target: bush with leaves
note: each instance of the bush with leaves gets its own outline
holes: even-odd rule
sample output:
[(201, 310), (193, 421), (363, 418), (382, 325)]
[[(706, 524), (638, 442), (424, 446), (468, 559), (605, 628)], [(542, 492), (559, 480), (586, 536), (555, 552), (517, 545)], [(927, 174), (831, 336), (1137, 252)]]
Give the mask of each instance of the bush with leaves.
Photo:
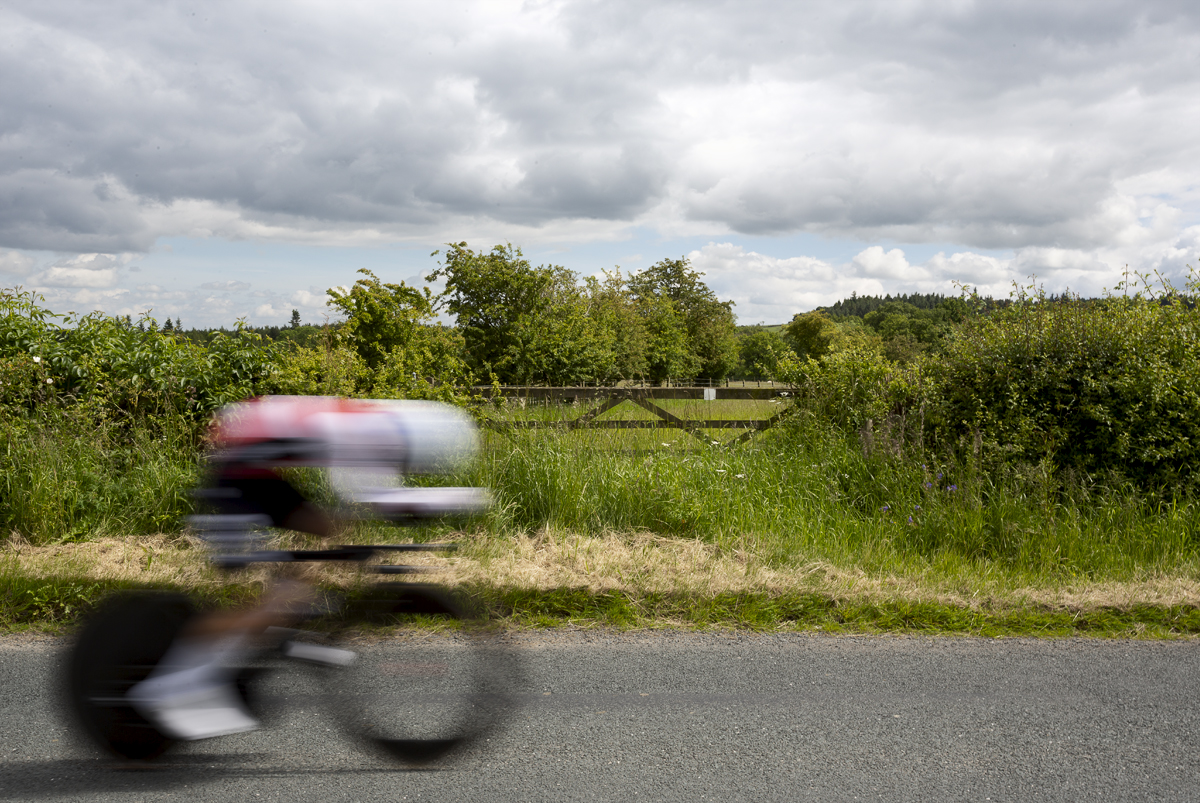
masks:
[(822, 360), (786, 355), (778, 362), (776, 378), (792, 386), (795, 394), (795, 403), (810, 416), (847, 431), (866, 430), (868, 436), (878, 426), (888, 430), (890, 439), (898, 446), (905, 438), (914, 442), (918, 450), (922, 442), (926, 410), (938, 388), (930, 381), (925, 366), (896, 364), (873, 348), (851, 347), (828, 355)]
[(207, 346), (200, 346), (158, 328), (152, 318), (144, 317), (137, 323), (96, 313), (81, 315), (67, 313), (60, 324), (37, 295), (17, 289), (0, 289), (0, 370), (5, 371), (0, 389), (0, 404), (29, 411), (39, 404), (73, 405), (85, 402), (108, 411), (133, 416), (179, 413), (199, 422), (220, 406), (258, 393), (274, 366), (276, 352), (272, 346), (244, 328), (214, 336)]
[(329, 304), (347, 316), (343, 325), (333, 331), (323, 348), (296, 349), (282, 358), (279, 389), (290, 393), (428, 399), (462, 403), (468, 400), (467, 389), (477, 381), (466, 362), (463, 335), (435, 321), (434, 298), (426, 287), (420, 291), (407, 285), (381, 282), (370, 270), (358, 271), (366, 277), (358, 280), (350, 290), (329, 289)]
[(137, 322), (97, 314), (54, 316), (34, 293), (0, 289), (0, 485), (0, 525), (37, 543), (88, 538), (96, 534), (132, 534), (176, 529), (191, 507), (188, 493), (200, 471), (200, 438), (212, 410), (262, 391), (275, 366), (276, 351), (254, 334), (241, 329), (212, 338), (205, 347), (159, 329), (148, 316)]
[(950, 444), (967, 431), (978, 432), (983, 446), (998, 459), (1034, 463), (1047, 459), (1053, 466), (1093, 476), (1114, 474), (1146, 488), (1165, 489), (1195, 483), (1194, 468), (1200, 460), (1200, 309), (1165, 283), (1155, 288), (1144, 276), (1136, 293), (1090, 301), (1067, 296), (1051, 300), (1041, 292), (1020, 292), (1013, 302), (986, 315), (967, 319), (932, 366), (942, 390), (938, 430), (941, 439)]
[(330, 343), (323, 346), (297, 346), (281, 349), (274, 368), (263, 389), (268, 394), (287, 395), (355, 396), (374, 384), (373, 379), (374, 375), (357, 351), (345, 344)]
[(359, 279), (347, 292), (335, 287), (328, 290), (329, 304), (347, 317), (345, 323), (337, 332), (338, 339), (354, 348), (369, 369), (373, 371), (386, 361), (390, 352), (396, 349), (405, 350), (435, 318), (433, 297), (427, 288), (421, 290), (407, 285), (381, 282), (374, 273), (361, 268), (358, 272), (367, 278)]

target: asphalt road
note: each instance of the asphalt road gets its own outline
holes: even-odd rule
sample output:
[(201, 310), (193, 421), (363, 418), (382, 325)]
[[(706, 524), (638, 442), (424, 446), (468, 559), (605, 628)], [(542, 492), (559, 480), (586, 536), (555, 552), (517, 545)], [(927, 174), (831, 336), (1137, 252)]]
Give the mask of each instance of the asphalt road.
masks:
[[(128, 769), (104, 760), (71, 737), (50, 682), (66, 642), (0, 639), (0, 800), (250, 800), (392, 801), (719, 800), (1093, 800), (1200, 801), (1200, 720), (1200, 643), (1004, 640), (659, 633), (624, 635), (578, 632), (515, 636), (525, 667), (520, 708), (501, 732), (446, 767), (413, 771), (365, 755), (338, 734), (303, 675), (280, 677), (274, 691), (290, 703), (270, 729), (188, 745), (152, 769)], [(397, 650), (384, 643), (366, 650)]]

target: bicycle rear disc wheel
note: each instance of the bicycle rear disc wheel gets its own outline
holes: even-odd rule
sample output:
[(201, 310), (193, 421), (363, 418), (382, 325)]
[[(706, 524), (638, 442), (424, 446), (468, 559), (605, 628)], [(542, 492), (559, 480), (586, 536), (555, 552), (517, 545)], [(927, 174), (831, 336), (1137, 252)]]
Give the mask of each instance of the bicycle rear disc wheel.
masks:
[(128, 759), (147, 760), (157, 757), (174, 744), (175, 740), (163, 734), (126, 702), (126, 692), (149, 674), (165, 654), (179, 632), (196, 611), (186, 596), (170, 593), (141, 592), (117, 595), (111, 598), (86, 622), (71, 651), (67, 665), (67, 694), (69, 707), (89, 738), (107, 751)]
[(511, 655), (498, 647), (442, 588), (415, 584), (391, 584), (378, 587), (370, 598), (352, 604), (345, 617), (348, 628), (358, 624), (394, 626), (441, 623), (448, 626), (443, 633), (430, 633), (425, 627), (383, 644), (349, 643), (346, 630), (334, 638), (334, 646), (355, 652), (353, 663), (326, 671), (328, 699), (346, 731), (388, 757), (415, 764), (437, 760), (488, 734), (500, 721), (510, 705), (509, 690), (516, 670)]

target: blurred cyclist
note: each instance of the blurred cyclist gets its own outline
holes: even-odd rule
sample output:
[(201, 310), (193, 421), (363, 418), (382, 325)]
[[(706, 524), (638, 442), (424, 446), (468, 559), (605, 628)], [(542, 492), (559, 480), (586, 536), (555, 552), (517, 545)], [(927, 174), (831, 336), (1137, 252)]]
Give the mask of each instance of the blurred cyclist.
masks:
[[(337, 399), (328, 397), (264, 397), (225, 408), (217, 416), (212, 429), (211, 484), (199, 494), (211, 501), (218, 515), (195, 518), (203, 524), (201, 535), (227, 553), (216, 557), (217, 564), (236, 569), (262, 556), (247, 551), (261, 525), (329, 538), (339, 529), (335, 517), (308, 499), (278, 472), (284, 467), (328, 467), (334, 488), (343, 502), (368, 504), (378, 513), (395, 516), (438, 515), (478, 508), (483, 497), (472, 489), (405, 489), (398, 487), (402, 473), (445, 470), (453, 462), (474, 452), (477, 446), (473, 424), (465, 414), (452, 407), (435, 403)], [(253, 730), (259, 725), (246, 709), (234, 683), (240, 660), (246, 655), (255, 637), (269, 627), (289, 625), (313, 603), (312, 587), (293, 579), (275, 582), (261, 604), (248, 610), (202, 614), (189, 623), (148, 678), (128, 691), (130, 703), (165, 734), (180, 740), (194, 740)]]

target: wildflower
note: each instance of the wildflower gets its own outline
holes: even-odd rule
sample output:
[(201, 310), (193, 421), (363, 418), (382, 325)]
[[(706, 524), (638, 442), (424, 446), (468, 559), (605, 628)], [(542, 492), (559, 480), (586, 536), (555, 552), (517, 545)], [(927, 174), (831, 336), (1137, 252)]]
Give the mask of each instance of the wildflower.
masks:
[(46, 384), (52, 384), (53, 381), (52, 378), (47, 378), (45, 381)]
[(670, 445), (670, 444), (665, 442), (661, 443), (661, 445), (665, 447), (671, 446)]
[(926, 489), (930, 489), (934, 486), (932, 482), (926, 482), (925, 481), (924, 486)]
[(917, 512), (918, 512), (921, 510), (921, 506), (919, 505), (915, 505), (914, 507), (914, 511)]
[(880, 508), (880, 512), (887, 512), (891, 509), (889, 505), (885, 505)]
[(741, 479), (743, 479), (747, 476), (744, 474), (736, 474), (735, 477)]
[(717, 446), (720, 445), (718, 441), (710, 441), (711, 445)]
[(912, 515), (908, 516), (908, 522), (909, 524), (913, 524), (914, 522)]
[(726, 470), (722, 469), (716, 469), (717, 473), (726, 473)]
[(40, 363), (41, 361), (41, 357), (39, 356), (33, 356), (32, 359), (34, 363)]
[(940, 480), (943, 478), (943, 475), (940, 471), (937, 475), (937, 479)]
[(949, 492), (953, 492), (957, 490), (957, 485), (952, 484), (952, 485), (947, 486), (946, 490)]

